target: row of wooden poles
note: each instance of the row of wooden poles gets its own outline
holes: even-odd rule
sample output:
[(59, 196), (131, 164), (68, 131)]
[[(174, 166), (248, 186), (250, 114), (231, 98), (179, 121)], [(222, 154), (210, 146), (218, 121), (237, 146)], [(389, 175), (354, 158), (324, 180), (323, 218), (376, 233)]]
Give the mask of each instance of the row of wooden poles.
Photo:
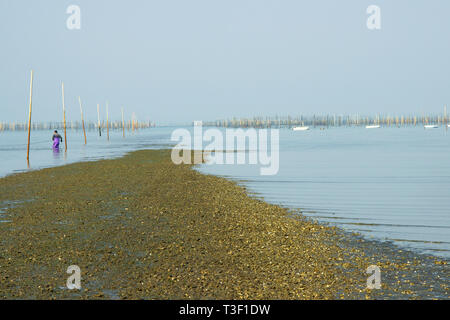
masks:
[[(122, 121), (109, 121), (109, 126), (112, 131), (116, 130), (122, 130), (124, 126), (125, 131), (136, 131), (139, 129), (143, 129), (153, 127), (156, 125), (150, 121), (126, 120), (123, 126)], [(56, 130), (60, 129), (64, 127), (63, 120), (59, 122), (56, 121), (52, 122), (31, 122), (31, 131), (40, 130)], [(28, 131), (28, 122), (0, 122), (0, 132), (5, 131)], [(85, 119), (84, 123), (86, 132), (93, 131), (98, 131), (99, 126), (97, 121), (86, 121)], [(81, 121), (67, 121), (67, 129), (76, 130), (83, 130)], [(101, 120), (100, 127), (103, 131), (107, 127), (106, 122), (107, 121)]]
[(355, 126), (380, 125), (389, 127), (394, 126), (399, 127), (429, 125), (449, 125), (449, 119), (445, 106), (443, 114), (425, 115), (399, 115), (395, 116), (383, 115), (361, 116), (359, 115), (306, 115), (295, 117), (288, 116), (282, 117), (277, 116), (273, 117), (234, 118), (230, 119), (203, 122), (203, 126), (228, 127), (239, 127), (243, 128), (248, 127), (262, 128), (279, 127), (277, 128), (286, 127), (299, 126), (326, 127)]
[[(63, 119), (62, 123), (34, 123), (33, 125), (31, 121), (32, 117), (32, 104), (33, 82), (33, 70), (31, 70), (29, 108), (28, 123), (0, 123), (0, 131), (9, 130), (21, 130), (28, 129), (27, 156), (27, 160), (29, 162), (31, 129), (54, 129), (62, 127), (64, 128), (64, 141), (65, 151), (67, 151), (67, 130), (66, 113), (64, 93), (64, 83), (61, 84), (62, 93), (62, 97)], [(110, 123), (109, 118), (109, 109), (108, 102), (106, 102), (106, 122), (107, 138), (109, 141), (109, 128), (121, 128), (122, 130), (123, 138), (125, 138), (125, 129), (130, 127), (133, 132), (139, 128), (145, 128), (153, 126), (149, 121), (144, 123), (136, 121), (134, 112), (132, 115), (132, 119), (126, 124), (124, 118), (124, 111), (123, 107), (121, 108), (122, 122), (114, 122)], [(73, 129), (77, 129), (81, 128), (83, 130), (84, 138), (84, 144), (87, 144), (86, 127), (90, 129), (97, 128), (100, 137), (101, 135), (104, 122), (100, 120), (100, 105), (97, 103), (97, 110), (98, 118), (97, 125), (91, 122), (85, 125), (81, 100), (81, 97), (78, 97), (81, 115), (81, 123), (72, 121), (70, 128)]]

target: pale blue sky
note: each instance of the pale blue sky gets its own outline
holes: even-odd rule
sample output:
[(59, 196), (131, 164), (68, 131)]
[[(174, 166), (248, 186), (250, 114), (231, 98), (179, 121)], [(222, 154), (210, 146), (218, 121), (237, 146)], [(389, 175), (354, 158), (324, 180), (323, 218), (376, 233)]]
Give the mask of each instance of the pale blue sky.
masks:
[[(122, 104), (128, 115), (134, 110), (139, 118), (160, 121), (189, 121), (197, 119), (210, 120), (234, 116), (292, 115), (318, 113), (373, 113), (440, 112), (445, 104), (450, 104), (450, 2), (446, 0), (370, 0), (310, 0), (146, 0), (109, 1), (92, 0), (64, 1), (0, 0), (0, 121), (18, 120), (25, 121), (27, 113), (29, 70), (34, 68), (33, 120), (61, 120), (61, 80), (65, 83), (68, 120), (79, 120), (77, 96), (81, 95), (88, 120), (96, 120), (96, 104), (100, 103), (104, 111), (105, 101), (109, 100), (111, 117), (119, 119)], [(371, 3), (381, 7), (381, 30), (371, 31), (366, 28), (366, 9)], [(66, 9), (71, 3), (81, 7), (81, 30), (67, 30), (66, 25)]]

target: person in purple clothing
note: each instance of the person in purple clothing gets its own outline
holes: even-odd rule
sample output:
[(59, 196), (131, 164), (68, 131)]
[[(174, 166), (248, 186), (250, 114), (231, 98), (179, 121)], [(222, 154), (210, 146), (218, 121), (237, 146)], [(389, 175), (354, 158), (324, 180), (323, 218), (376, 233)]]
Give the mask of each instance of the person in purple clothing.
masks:
[(63, 140), (61, 136), (61, 135), (58, 134), (57, 130), (55, 130), (53, 136), (52, 135), (53, 147), (55, 149), (59, 149), (59, 145)]

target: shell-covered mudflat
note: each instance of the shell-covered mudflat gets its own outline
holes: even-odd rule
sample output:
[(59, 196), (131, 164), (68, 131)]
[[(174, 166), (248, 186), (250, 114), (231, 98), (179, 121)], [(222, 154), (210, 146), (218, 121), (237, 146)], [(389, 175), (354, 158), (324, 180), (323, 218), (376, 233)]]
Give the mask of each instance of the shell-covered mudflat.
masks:
[[(120, 159), (77, 163), (64, 166), (17, 174), (0, 179), (0, 297), (4, 299), (326, 299), (392, 299), (431, 298), (448, 299), (449, 271), (447, 261), (414, 254), (380, 242), (368, 241), (335, 228), (316, 223), (285, 209), (248, 196), (245, 189), (232, 181), (194, 171), (190, 165), (176, 165), (171, 162), (169, 150), (136, 151)], [(376, 264), (381, 270), (381, 289), (367, 289), (366, 268)], [(78, 265), (81, 271), (81, 290), (66, 288), (67, 267)]]

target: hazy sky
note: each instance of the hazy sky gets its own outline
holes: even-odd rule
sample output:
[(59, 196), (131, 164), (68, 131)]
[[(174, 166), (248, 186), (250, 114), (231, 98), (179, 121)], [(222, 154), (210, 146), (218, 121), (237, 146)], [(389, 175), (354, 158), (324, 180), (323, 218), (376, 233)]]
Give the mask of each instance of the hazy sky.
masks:
[[(26, 120), (28, 107), (29, 71), (34, 68), (33, 121), (62, 119), (61, 80), (65, 83), (68, 120), (79, 120), (78, 94), (82, 99), (87, 119), (97, 120), (96, 104), (100, 102), (104, 116), (105, 101), (109, 101), (111, 117), (119, 119), (122, 105), (128, 117), (133, 110), (140, 120), (171, 121), (210, 120), (235, 116), (295, 115), (317, 113), (373, 113), (440, 112), (445, 104), (450, 104), (450, 0), (340, 0), (146, 0), (108, 1), (92, 0), (64, 1), (0, 0), (0, 121)], [(81, 7), (81, 30), (70, 30), (66, 27), (67, 7), (72, 4)], [(366, 25), (368, 6), (373, 4), (381, 7), (381, 30), (369, 30)]]

